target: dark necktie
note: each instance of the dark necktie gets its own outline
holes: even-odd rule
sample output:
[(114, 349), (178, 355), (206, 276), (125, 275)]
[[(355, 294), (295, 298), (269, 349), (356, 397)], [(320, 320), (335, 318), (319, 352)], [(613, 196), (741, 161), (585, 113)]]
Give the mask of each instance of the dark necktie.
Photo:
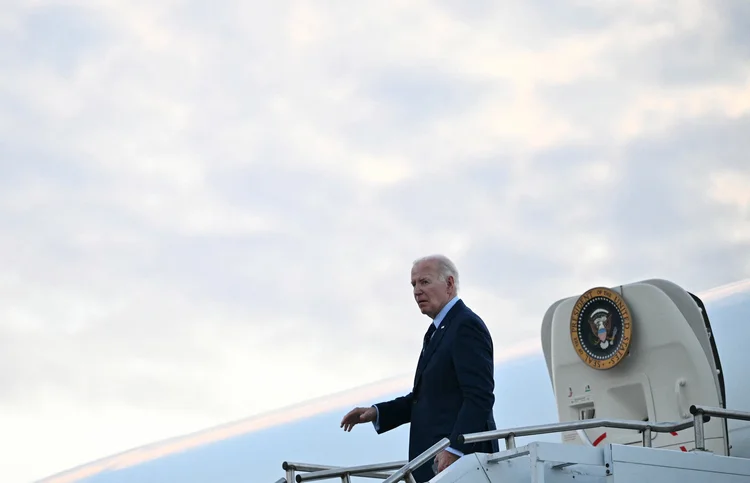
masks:
[(430, 341), (432, 336), (436, 329), (435, 324), (431, 323), (426, 333), (425, 334), (423, 341), (422, 353), (424, 353)]

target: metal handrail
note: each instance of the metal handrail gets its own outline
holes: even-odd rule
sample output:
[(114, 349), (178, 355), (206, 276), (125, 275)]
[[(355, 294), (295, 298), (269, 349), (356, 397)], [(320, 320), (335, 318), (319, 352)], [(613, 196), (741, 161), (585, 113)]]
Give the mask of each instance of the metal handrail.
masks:
[(330, 468), (304, 474), (296, 474), (296, 482), (301, 483), (307, 481), (315, 481), (339, 477), (360, 476), (364, 476), (367, 474), (379, 475), (383, 479), (390, 477), (391, 473), (374, 473), (380, 471), (395, 470), (401, 468), (407, 462), (399, 461), (395, 462), (372, 464), (348, 467)]
[(694, 420), (690, 419), (677, 423), (652, 423), (641, 421), (636, 421), (613, 419), (592, 419), (579, 421), (555, 423), (502, 430), (496, 430), (467, 434), (458, 436), (458, 444), (479, 442), (500, 439), (505, 439), (506, 449), (515, 449), (515, 437), (554, 433), (604, 427), (619, 429), (629, 429), (643, 432), (643, 445), (651, 448), (651, 432), (662, 433), (678, 431), (694, 426)]
[[(506, 449), (515, 449), (515, 437), (574, 431), (596, 428), (607, 428), (636, 430), (643, 433), (643, 447), (652, 447), (651, 432), (661, 433), (674, 432), (693, 427), (695, 434), (695, 450), (705, 451), (705, 442), (704, 423), (708, 422), (712, 416), (727, 419), (750, 421), (750, 412), (731, 410), (725, 408), (691, 405), (690, 412), (693, 418), (676, 423), (669, 422), (659, 423), (614, 419), (594, 419), (529, 426), (503, 430), (496, 430), (459, 435), (457, 439), (459, 444), (471, 443), (501, 439), (505, 439)], [(276, 482), (292, 483), (295, 471), (308, 471), (308, 475), (296, 474), (297, 483), (339, 477), (346, 483), (351, 481), (350, 476), (377, 478), (385, 478), (384, 483), (395, 483), (404, 480), (408, 483), (414, 483), (412, 472), (450, 445), (449, 438), (444, 438), (410, 461), (386, 463), (347, 467), (336, 467), (298, 463), (283, 462), (282, 467), (287, 473), (287, 477)], [(377, 472), (396, 468), (396, 471), (390, 474)]]
[[(361, 468), (359, 467), (352, 467), (350, 468), (338, 466), (290, 462), (286, 461), (282, 463), (282, 468), (288, 476), (280, 481), (288, 483), (292, 483), (299, 481), (299, 477), (306, 478), (302, 481), (311, 481), (306, 479), (309, 475), (315, 475), (323, 471), (338, 470), (339, 474), (333, 476), (343, 476), (343, 473), (349, 471), (353, 468)], [(357, 476), (369, 478), (384, 479), (388, 478), (392, 474), (381, 472), (391, 469), (395, 469), (400, 467), (407, 463), (407, 461), (398, 461), (378, 464), (367, 465), (372, 468), (364, 472), (357, 472)], [(310, 473), (307, 475), (294, 474), (297, 472), (305, 472)]]
[(750, 421), (750, 412), (725, 409), (725, 408), (714, 407), (695, 405), (691, 405), (690, 412), (693, 416), (701, 414), (718, 417), (726, 419), (732, 419)]
[(396, 471), (388, 478), (383, 483), (395, 483), (404, 480), (410, 483), (414, 483), (415, 481), (412, 472), (417, 468), (436, 456), (438, 453), (446, 448), (450, 445), (450, 441), (447, 437), (442, 439)]
[(724, 408), (703, 406), (695, 405), (691, 405), (690, 412), (694, 417), (695, 449), (699, 451), (705, 451), (705, 436), (703, 424), (709, 420), (711, 416), (727, 419), (750, 421), (750, 412), (730, 410)]

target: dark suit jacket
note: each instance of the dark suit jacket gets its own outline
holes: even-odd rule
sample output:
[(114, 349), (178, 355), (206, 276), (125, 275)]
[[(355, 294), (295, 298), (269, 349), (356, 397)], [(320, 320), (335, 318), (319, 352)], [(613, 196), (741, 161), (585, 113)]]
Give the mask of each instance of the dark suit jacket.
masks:
[[(492, 339), (484, 322), (459, 299), (445, 316), (424, 353), (419, 359), (412, 391), (406, 395), (393, 400), (376, 404), (379, 416), (377, 433), (383, 433), (410, 422), (409, 460), (414, 458), (444, 437), (449, 437), (451, 447), (465, 454), (476, 452), (495, 452), (499, 450), (498, 440), (469, 444), (458, 444), (457, 437), (462, 434), (496, 429), (493, 413), (494, 397), (494, 364)], [(434, 476), (430, 461), (413, 473), (418, 482), (426, 481)]]

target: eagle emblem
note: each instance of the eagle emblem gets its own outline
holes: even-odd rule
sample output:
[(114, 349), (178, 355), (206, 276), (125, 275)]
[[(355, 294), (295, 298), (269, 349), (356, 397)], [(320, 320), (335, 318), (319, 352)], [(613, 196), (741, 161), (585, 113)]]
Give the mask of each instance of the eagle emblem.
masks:
[(611, 289), (603, 287), (596, 287), (586, 291), (573, 302), (570, 318), (570, 335), (574, 350), (585, 364), (594, 369), (602, 370), (612, 368), (621, 362), (629, 353), (632, 331), (632, 316), (629, 308), (622, 295)]
[(592, 332), (593, 337), (591, 341), (592, 345), (598, 345), (602, 349), (607, 349), (613, 342), (617, 333), (617, 328), (612, 326), (612, 314), (607, 310), (603, 308), (598, 308), (591, 313), (588, 319), (588, 322)]

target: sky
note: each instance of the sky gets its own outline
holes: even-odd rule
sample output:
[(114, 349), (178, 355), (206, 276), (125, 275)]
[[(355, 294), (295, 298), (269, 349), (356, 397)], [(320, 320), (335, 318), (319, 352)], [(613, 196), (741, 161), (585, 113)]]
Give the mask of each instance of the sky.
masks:
[(557, 2), (420, 1), (346, 2), (190, 2), (6, 0), (0, 15), (0, 343), (0, 446), (3, 481), (25, 481), (142, 444), (411, 372), (427, 319), (419, 315), (408, 284), (412, 259), (440, 251), (459, 266), (462, 298), (488, 322), (499, 354), (536, 343), (542, 314), (553, 301), (591, 287), (661, 276), (696, 292), (750, 277), (750, 114), (750, 6), (745, 0)]

